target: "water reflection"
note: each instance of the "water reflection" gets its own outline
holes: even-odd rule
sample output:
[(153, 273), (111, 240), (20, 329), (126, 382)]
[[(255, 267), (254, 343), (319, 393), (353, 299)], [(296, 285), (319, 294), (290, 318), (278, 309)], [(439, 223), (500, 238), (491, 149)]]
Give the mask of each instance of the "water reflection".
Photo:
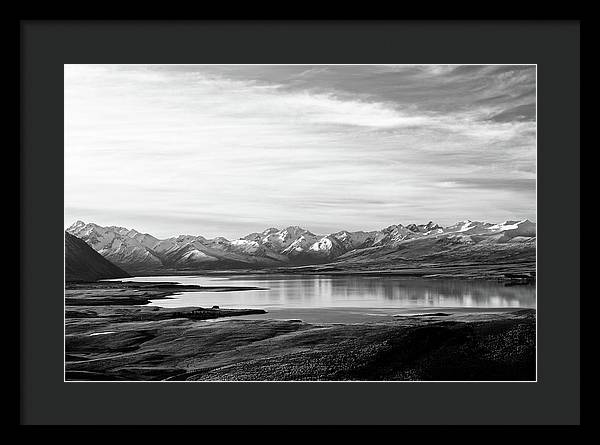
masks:
[(301, 308), (342, 308), (346, 307), (379, 308), (424, 308), (447, 307), (480, 308), (535, 307), (535, 285), (507, 286), (501, 283), (486, 281), (415, 279), (385, 276), (381, 277), (352, 276), (242, 275), (225, 277), (190, 276), (172, 277), (133, 277), (127, 281), (170, 281), (185, 284), (195, 284), (207, 286), (253, 286), (269, 289), (265, 290), (221, 292), (184, 292), (171, 299), (155, 300), (152, 304), (167, 307), (171, 307), (219, 305), (224, 307)]

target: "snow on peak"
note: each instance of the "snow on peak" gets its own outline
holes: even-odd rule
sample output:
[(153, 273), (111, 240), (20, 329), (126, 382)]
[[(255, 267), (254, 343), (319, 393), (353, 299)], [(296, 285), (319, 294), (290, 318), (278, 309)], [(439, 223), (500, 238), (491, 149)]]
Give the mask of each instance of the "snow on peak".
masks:
[(297, 236), (301, 234), (307, 233), (311, 233), (307, 230), (299, 226), (290, 226), (288, 227), (281, 232), (287, 234), (291, 236)]
[(78, 220), (66, 229), (68, 230), (66, 231), (75, 230), (86, 226), (86, 223), (80, 220)]
[(334, 235), (338, 240), (343, 241), (348, 240), (351, 236), (349, 232), (345, 230), (338, 232), (335, 234)]
[(134, 229), (130, 229), (125, 235), (131, 238), (135, 238), (138, 235), (142, 235), (142, 234)]
[(475, 225), (472, 221), (468, 220), (461, 224), (459, 231), (461, 232), (466, 231), (474, 227)]
[(317, 251), (330, 251), (333, 246), (333, 244), (331, 240), (327, 237), (322, 237), (319, 241), (315, 242), (311, 247), (310, 245), (310, 250)]
[[(430, 221), (426, 224), (420, 224), (418, 225), (413, 223), (406, 226), (406, 229), (416, 233), (417, 232), (426, 232), (440, 228), (442, 227), (437, 224), (433, 223), (433, 221)], [(401, 224), (399, 227), (402, 228)]]
[(217, 237), (209, 240), (201, 236), (183, 235), (163, 240), (158, 239), (149, 234), (142, 234), (136, 230), (115, 226), (104, 227), (79, 220), (72, 224), (67, 231), (83, 240), (108, 259), (118, 264), (148, 264), (154, 267), (182, 260), (185, 264), (215, 261), (219, 258), (247, 259), (252, 255), (251, 261), (259, 261), (259, 257), (264, 257), (270, 261), (277, 260), (286, 261), (285, 256), (296, 257), (304, 261), (308, 258), (317, 258), (321, 261), (336, 258), (343, 254), (367, 248), (379, 249), (383, 247), (393, 249), (404, 243), (412, 243), (422, 238), (437, 242), (438, 238), (448, 237), (454, 243), (531, 243), (535, 241), (536, 224), (527, 219), (511, 220), (496, 224), (466, 219), (454, 225), (443, 228), (431, 220), (425, 224), (393, 225), (381, 230), (368, 232), (343, 230), (330, 234), (315, 234), (297, 225), (289, 226), (283, 229), (269, 228), (260, 233), (256, 232), (237, 240), (230, 241), (223, 237)]

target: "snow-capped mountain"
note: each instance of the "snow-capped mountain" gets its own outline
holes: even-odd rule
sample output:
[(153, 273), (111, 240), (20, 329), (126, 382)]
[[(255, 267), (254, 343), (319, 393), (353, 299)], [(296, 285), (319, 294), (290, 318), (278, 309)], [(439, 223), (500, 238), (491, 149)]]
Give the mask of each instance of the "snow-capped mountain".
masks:
[(272, 251), (282, 253), (290, 246), (298, 241), (294, 248), (305, 247), (306, 244), (315, 243), (317, 236), (309, 231), (298, 226), (290, 226), (282, 230), (270, 229), (266, 230), (266, 235), (263, 235), (258, 242), (266, 248)]
[(269, 228), (262, 232), (255, 232), (236, 240), (229, 240), (223, 237), (208, 239), (202, 236), (184, 235), (161, 240), (149, 234), (117, 226), (102, 227), (96, 224), (79, 221), (68, 228), (67, 232), (83, 240), (100, 254), (129, 273), (152, 272), (171, 270), (190, 270), (240, 268), (262, 268), (325, 263), (335, 261), (350, 261), (379, 258), (384, 254), (388, 260), (393, 259), (396, 251), (402, 258), (415, 257), (424, 258), (430, 255), (453, 255), (465, 248), (479, 250), (482, 256), (491, 251), (509, 255), (511, 251), (535, 250), (536, 224), (528, 220), (508, 221), (497, 224), (487, 222), (464, 220), (450, 226), (443, 227), (431, 221), (426, 224), (393, 225), (378, 231), (360, 231), (352, 232), (344, 230), (327, 235), (318, 235), (298, 226), (290, 226), (283, 229)]
[(313, 244), (317, 241), (319, 237), (315, 235), (311, 234), (302, 234), (293, 242), (287, 247), (281, 251), (282, 254), (287, 255), (293, 255), (303, 253), (310, 249)]
[(430, 225), (425, 232), (416, 231), (411, 235), (405, 235), (407, 227), (391, 226), (379, 233), (371, 247), (349, 251), (335, 259), (332, 264), (338, 267), (363, 269), (367, 268), (419, 267), (423, 265), (496, 264), (515, 262), (535, 262), (536, 254), (536, 238), (535, 223), (528, 220), (509, 221), (499, 224), (466, 220), (447, 227), (437, 227)]
[(95, 250), (111, 262), (127, 271), (139, 269), (157, 269), (162, 266), (162, 262), (152, 251), (149, 247), (142, 243), (144, 241), (148, 242), (152, 236), (146, 237), (138, 232), (117, 226), (103, 227), (93, 223), (86, 223), (78, 221), (66, 230), (67, 232), (83, 240)]
[(376, 231), (366, 232), (362, 231), (352, 232), (344, 231), (337, 232), (331, 235), (343, 245), (346, 251), (363, 248), (371, 245), (377, 232)]
[(442, 227), (437, 224), (436, 224), (431, 221), (430, 221), (426, 224), (417, 225), (415, 224), (409, 224), (406, 228), (411, 231), (413, 232), (422, 233), (428, 233), (434, 230), (442, 229)]
[(396, 225), (392, 225), (376, 233), (374, 237), (372, 245), (375, 246), (383, 246), (393, 244), (397, 244), (406, 239), (419, 235), (419, 231), (414, 231), (400, 224)]

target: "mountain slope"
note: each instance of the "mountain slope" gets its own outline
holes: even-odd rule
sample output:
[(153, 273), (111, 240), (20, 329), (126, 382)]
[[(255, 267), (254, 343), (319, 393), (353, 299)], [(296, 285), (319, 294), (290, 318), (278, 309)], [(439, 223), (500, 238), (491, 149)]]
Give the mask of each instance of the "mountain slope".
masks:
[(467, 220), (445, 228), (435, 228), (415, 237), (406, 238), (399, 242), (392, 240), (384, 244), (375, 243), (372, 247), (351, 251), (339, 256), (331, 264), (339, 267), (357, 269), (405, 268), (438, 265), (478, 265), (525, 262), (536, 263), (536, 243), (535, 224), (527, 220), (519, 221), (509, 221), (499, 224), (476, 222)]
[(93, 223), (86, 224), (81, 221), (78, 221), (66, 230), (66, 231), (83, 240), (104, 257), (108, 260), (130, 273), (134, 273), (141, 270), (159, 270), (162, 266), (162, 262), (152, 251), (146, 243), (154, 237), (144, 236), (137, 231), (115, 226), (103, 227)]
[(106, 259), (82, 240), (65, 231), (65, 279), (67, 282), (74, 281), (95, 281), (100, 279), (121, 278), (130, 276), (127, 273)]
[(425, 264), (463, 262), (507, 262), (519, 260), (535, 261), (536, 224), (528, 220), (508, 221), (498, 224), (478, 221), (464, 220), (450, 226), (443, 227), (430, 221), (426, 224), (392, 225), (377, 231), (363, 231), (351, 232), (344, 230), (328, 235), (318, 235), (298, 226), (290, 226), (283, 229), (270, 228), (260, 233), (256, 232), (232, 241), (222, 237), (210, 239), (201, 236), (185, 235), (161, 240), (150, 235), (117, 226), (102, 227), (93, 223), (77, 222), (66, 230), (83, 240), (103, 256), (129, 273), (140, 274), (167, 272), (173, 270), (190, 271), (228, 269), (274, 268), (324, 264), (330, 263), (338, 265), (357, 267), (381, 267), (419, 266)]

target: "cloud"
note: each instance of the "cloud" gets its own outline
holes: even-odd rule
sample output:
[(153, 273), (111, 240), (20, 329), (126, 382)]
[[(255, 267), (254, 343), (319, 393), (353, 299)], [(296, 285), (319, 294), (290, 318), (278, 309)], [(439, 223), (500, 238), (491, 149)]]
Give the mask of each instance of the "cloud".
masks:
[(529, 106), (535, 75), (533, 67), (466, 66), (211, 66), (65, 65), (65, 198), (67, 219), (81, 219), (111, 215), (111, 224), (124, 225), (121, 218), (137, 229), (162, 236), (190, 233), (236, 237), (268, 226), (305, 225), (314, 230), (375, 229), (396, 222), (436, 219), (447, 224), (480, 214), (482, 219), (506, 219), (505, 214), (518, 211), (530, 218), (535, 212), (531, 174), (535, 171), (535, 126)]
[(470, 178), (464, 178), (445, 180), (438, 183), (439, 187), (452, 188), (466, 188), (482, 190), (499, 190), (504, 191), (527, 192), (533, 193), (535, 191), (536, 183), (536, 178), (512, 178), (508, 179), (502, 178), (480, 178), (472, 177)]
[(529, 103), (520, 105), (504, 110), (488, 119), (498, 122), (525, 121), (534, 121), (536, 116), (536, 107), (535, 103)]

